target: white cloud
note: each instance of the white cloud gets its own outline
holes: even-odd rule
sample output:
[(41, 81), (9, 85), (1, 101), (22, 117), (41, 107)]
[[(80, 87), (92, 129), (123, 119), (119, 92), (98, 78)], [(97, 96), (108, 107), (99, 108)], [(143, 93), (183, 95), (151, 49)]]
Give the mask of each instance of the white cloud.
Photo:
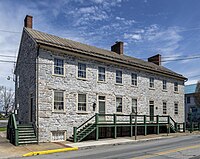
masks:
[(136, 41), (140, 41), (142, 38), (143, 37), (139, 34), (129, 34), (125, 33), (124, 36), (125, 39), (131, 39)]

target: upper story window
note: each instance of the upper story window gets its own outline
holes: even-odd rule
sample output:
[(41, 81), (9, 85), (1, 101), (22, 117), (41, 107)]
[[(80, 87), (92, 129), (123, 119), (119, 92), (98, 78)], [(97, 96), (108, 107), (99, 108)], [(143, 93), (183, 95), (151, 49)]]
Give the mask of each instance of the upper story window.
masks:
[(174, 91), (177, 92), (178, 92), (178, 82), (174, 82)]
[(187, 97), (186, 100), (188, 104), (191, 103), (191, 98), (189, 97)]
[(78, 111), (86, 111), (87, 105), (87, 95), (85, 94), (78, 94)]
[(20, 78), (19, 80), (19, 75), (17, 75), (17, 88), (19, 88), (19, 82)]
[(131, 75), (132, 81), (132, 85), (137, 86), (137, 74), (133, 73)]
[(122, 97), (116, 97), (116, 112), (122, 112)]
[(166, 90), (167, 88), (167, 81), (165, 80), (163, 80), (163, 90)]
[(149, 82), (149, 86), (150, 88), (154, 88), (154, 78), (152, 77), (150, 77)]
[(105, 83), (105, 68), (103, 67), (98, 67), (98, 81), (104, 81)]
[(63, 111), (64, 109), (64, 92), (62, 91), (54, 91), (54, 110), (57, 111)]
[(116, 70), (116, 83), (122, 83), (122, 71), (118, 70)]
[(177, 115), (178, 113), (178, 103), (175, 102), (174, 105), (174, 114)]
[(132, 99), (132, 114), (136, 115), (137, 113), (137, 99), (133, 98)]
[(163, 114), (167, 114), (167, 102), (163, 101)]
[(78, 63), (78, 77), (81, 78), (86, 78), (86, 64), (80, 63)]
[(64, 61), (65, 60), (61, 59), (54, 58), (54, 74), (60, 75), (64, 75)]

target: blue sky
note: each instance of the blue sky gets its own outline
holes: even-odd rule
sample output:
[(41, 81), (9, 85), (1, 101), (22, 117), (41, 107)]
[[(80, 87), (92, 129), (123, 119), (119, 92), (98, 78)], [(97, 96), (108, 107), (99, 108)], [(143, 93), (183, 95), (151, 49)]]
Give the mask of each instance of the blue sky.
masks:
[[(200, 77), (200, 71), (199, 67), (200, 59), (200, 47), (199, 43), (200, 39), (200, 0), (112, 0), (48, 0), (44, 1), (38, 0), (0, 0), (0, 55), (6, 55), (17, 56), (23, 25), (23, 21), (26, 14), (32, 15), (34, 23), (33, 28), (45, 32), (91, 45), (110, 50), (110, 46), (116, 41), (123, 41), (125, 45), (125, 54), (145, 60), (149, 57), (158, 53), (162, 54), (163, 60), (163, 66), (168, 68), (189, 78), (187, 84), (195, 83)], [(13, 63), (6, 63), (0, 62), (0, 84), (13, 88), (14, 84), (13, 80), (7, 80), (7, 75), (12, 77)], [(185, 60), (169, 61), (187, 57), (188, 56), (193, 58), (189, 60)], [(7, 58), (0, 56), (0, 60), (14, 60), (14, 57)], [(11, 31), (15, 33), (6, 32), (4, 31)]]

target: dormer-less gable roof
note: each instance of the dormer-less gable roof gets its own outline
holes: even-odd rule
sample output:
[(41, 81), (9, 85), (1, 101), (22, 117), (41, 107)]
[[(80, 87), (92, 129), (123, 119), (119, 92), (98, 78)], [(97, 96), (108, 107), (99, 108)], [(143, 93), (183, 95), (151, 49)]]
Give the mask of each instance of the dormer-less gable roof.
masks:
[(157, 65), (153, 63), (142, 60), (129, 56), (124, 55), (120, 55), (114, 52), (107, 50), (88, 45), (78, 42), (63, 38), (45, 33), (29, 28), (24, 28), (24, 32), (25, 30), (35, 41), (35, 42), (39, 44), (62, 49), (77, 52), (81, 54), (87, 55), (95, 57), (113, 61), (122, 64), (128, 65), (149, 71), (153, 71), (153, 72), (161, 74), (170, 76), (174, 78), (177, 78), (181, 80), (185, 80), (188, 78), (186, 78), (180, 74), (174, 72), (162, 66)]

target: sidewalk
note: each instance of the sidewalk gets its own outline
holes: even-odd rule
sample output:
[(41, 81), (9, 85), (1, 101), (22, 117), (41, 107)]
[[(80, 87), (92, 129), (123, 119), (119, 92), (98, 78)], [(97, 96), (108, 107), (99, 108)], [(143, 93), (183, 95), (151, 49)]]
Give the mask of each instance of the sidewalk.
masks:
[[(55, 150), (61, 149), (65, 148), (78, 147), (78, 149), (86, 149), (93, 148), (98, 146), (115, 145), (129, 144), (131, 143), (144, 142), (150, 140), (156, 140), (175, 137), (179, 136), (190, 135), (192, 135), (189, 133), (183, 133), (169, 134), (169, 136), (167, 136), (167, 134), (154, 135), (156, 134), (144, 136), (138, 136), (136, 141), (134, 135), (131, 139), (131, 137), (120, 137), (116, 139), (101, 139), (98, 141), (91, 140), (89, 141), (85, 141), (77, 143), (73, 143), (68, 141), (60, 142), (54, 143), (56, 142), (50, 143), (44, 143), (28, 145), (15, 146), (9, 143), (5, 136), (5, 132), (0, 132), (0, 158), (4, 158), (21, 157), (25, 154), (32, 152), (35, 152), (42, 151), (47, 153), (40, 153), (42, 154), (46, 154), (50, 151), (47, 150), (51, 150), (51, 153), (56, 152)], [(199, 132), (196, 134), (200, 134)], [(194, 134), (196, 133), (191, 133)]]

